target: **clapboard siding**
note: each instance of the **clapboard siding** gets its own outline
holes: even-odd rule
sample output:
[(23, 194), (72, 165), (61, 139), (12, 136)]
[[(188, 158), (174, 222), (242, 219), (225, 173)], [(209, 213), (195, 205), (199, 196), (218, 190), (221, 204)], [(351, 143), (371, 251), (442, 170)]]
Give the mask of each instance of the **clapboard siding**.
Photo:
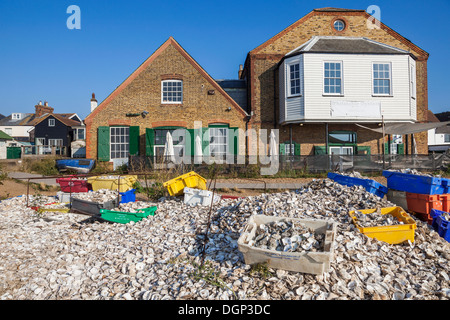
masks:
[[(280, 122), (297, 120), (304, 118), (304, 77), (303, 56), (299, 55), (291, 58), (285, 59), (280, 69), (281, 69), (280, 75), (283, 75), (280, 79)], [(301, 89), (301, 96), (289, 97), (289, 88), (288, 84), (289, 78), (289, 65), (299, 63), (300, 69), (299, 67), (301, 82), (300, 81)], [(281, 117), (282, 112), (284, 117)]]
[[(411, 65), (415, 67), (415, 61), (408, 55), (332, 54), (321, 54), (305, 53), (285, 60), (283, 64), (284, 80), (284, 98), (280, 100), (280, 109), (285, 108), (284, 121), (305, 120), (343, 120), (331, 117), (330, 107), (331, 101), (376, 101), (381, 103), (381, 112), (386, 120), (397, 120), (401, 121), (416, 120), (416, 105), (415, 100), (411, 98), (410, 81)], [(326, 96), (323, 92), (324, 61), (341, 61), (343, 72), (343, 96)], [(385, 97), (374, 96), (372, 85), (372, 66), (373, 62), (391, 63), (392, 73), (392, 87), (391, 96)], [(302, 80), (302, 97), (286, 98), (288, 76), (286, 72), (287, 64), (296, 59), (302, 62), (301, 74)], [(349, 118), (344, 120), (361, 120), (361, 116), (353, 119)]]

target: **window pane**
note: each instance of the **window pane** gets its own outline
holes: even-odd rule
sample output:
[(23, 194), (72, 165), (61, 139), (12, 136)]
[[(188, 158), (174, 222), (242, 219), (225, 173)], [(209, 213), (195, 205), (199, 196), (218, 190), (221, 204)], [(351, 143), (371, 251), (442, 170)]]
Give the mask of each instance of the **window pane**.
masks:
[(342, 93), (342, 80), (341, 63), (337, 62), (333, 63), (324, 63), (324, 93), (338, 94)]

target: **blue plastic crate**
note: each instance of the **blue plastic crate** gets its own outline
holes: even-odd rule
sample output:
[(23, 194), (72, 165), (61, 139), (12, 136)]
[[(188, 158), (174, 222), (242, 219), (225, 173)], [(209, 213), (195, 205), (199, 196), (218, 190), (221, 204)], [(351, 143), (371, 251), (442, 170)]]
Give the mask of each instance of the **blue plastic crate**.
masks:
[(412, 193), (432, 195), (441, 194), (447, 193), (448, 188), (447, 185), (450, 185), (449, 180), (447, 179), (410, 174), (384, 170), (383, 174), (387, 179), (387, 188)]
[(386, 195), (388, 191), (387, 187), (373, 180), (369, 179), (365, 179), (346, 176), (335, 173), (329, 172), (327, 176), (329, 178), (340, 184), (348, 186), (364, 186), (365, 190), (376, 195), (381, 198), (382, 198)]
[(442, 216), (443, 212), (445, 211), (435, 210), (437, 209), (432, 209), (430, 213), (430, 215), (433, 219), (432, 224), (433, 229), (443, 238), (448, 242), (450, 242), (450, 238), (449, 221), (445, 220)]
[(125, 192), (120, 192), (121, 198), (120, 203), (122, 203), (135, 202), (136, 198), (136, 197), (135, 193), (136, 189), (131, 189)]

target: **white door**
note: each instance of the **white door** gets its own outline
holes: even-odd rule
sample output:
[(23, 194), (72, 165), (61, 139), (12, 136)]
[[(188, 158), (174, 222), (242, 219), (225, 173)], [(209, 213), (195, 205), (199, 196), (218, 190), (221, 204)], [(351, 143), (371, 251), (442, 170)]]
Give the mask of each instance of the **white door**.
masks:
[(330, 147), (329, 150), (329, 154), (332, 155), (353, 155), (353, 147), (337, 146), (333, 147)]
[(43, 154), (44, 152), (44, 147), (43, 147), (45, 143), (45, 138), (36, 138), (35, 141), (36, 147), (37, 145), (36, 150), (36, 154)]

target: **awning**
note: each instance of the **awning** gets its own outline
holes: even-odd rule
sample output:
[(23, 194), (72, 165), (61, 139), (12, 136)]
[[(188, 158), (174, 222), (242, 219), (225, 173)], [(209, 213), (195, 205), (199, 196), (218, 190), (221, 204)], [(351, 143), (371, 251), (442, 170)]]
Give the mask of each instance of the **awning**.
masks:
[[(450, 120), (446, 122), (420, 123), (389, 123), (384, 125), (384, 132), (385, 134), (400, 135), (412, 134), (430, 130), (431, 129), (446, 126), (450, 124)], [(355, 124), (358, 126), (381, 134), (383, 133), (383, 129), (382, 127), (374, 129), (375, 128), (370, 128), (363, 126), (359, 124)]]

